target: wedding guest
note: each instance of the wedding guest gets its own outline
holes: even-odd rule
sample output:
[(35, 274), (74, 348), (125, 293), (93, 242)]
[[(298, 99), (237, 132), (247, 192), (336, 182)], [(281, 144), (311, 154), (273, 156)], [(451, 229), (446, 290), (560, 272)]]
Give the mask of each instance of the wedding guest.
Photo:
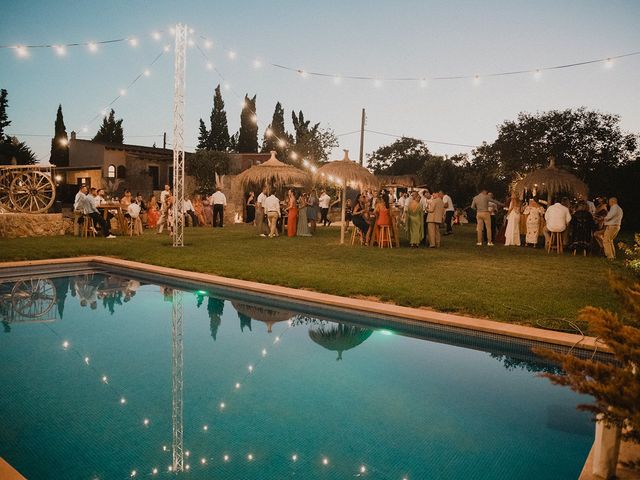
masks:
[(246, 203), (246, 210), (245, 223), (251, 224), (255, 224), (256, 207), (256, 203), (254, 191), (250, 191)]
[(445, 213), (445, 206), (443, 200), (439, 194), (434, 194), (428, 203), (427, 218), (429, 248), (439, 248), (441, 244), (440, 227), (443, 222)]
[(315, 233), (319, 204), (319, 200), (315, 189), (312, 189), (309, 195), (307, 202), (307, 214), (310, 225), (310, 231), (313, 235)]
[(542, 218), (543, 220), (545, 211), (543, 207), (539, 205), (535, 199), (531, 198), (523, 213), (526, 217), (526, 230), (525, 245), (531, 245), (535, 248), (537, 244), (541, 228)]
[(513, 194), (510, 201), (507, 216), (507, 224), (505, 234), (505, 246), (520, 246), (520, 203), (515, 194)]
[(151, 229), (155, 229), (160, 217), (160, 213), (158, 209), (158, 206), (155, 195), (151, 195), (151, 196), (147, 204), (148, 205), (147, 216), (147, 227)]
[(257, 199), (256, 204), (256, 211), (255, 224), (257, 228), (258, 235), (265, 237), (268, 230), (268, 226), (264, 223), (266, 218), (266, 214), (264, 206), (264, 203), (268, 196), (268, 190), (265, 185), (262, 190)]
[(544, 216), (545, 217), (546, 225), (543, 231), (545, 238), (545, 244), (548, 245), (551, 238), (551, 233), (561, 233), (566, 231), (571, 219), (571, 215), (569, 209), (560, 202), (557, 201), (548, 208)]
[(593, 233), (596, 226), (592, 215), (589, 211), (588, 204), (583, 200), (578, 202), (577, 208), (572, 217), (570, 224), (571, 239), (570, 248), (574, 253), (579, 249), (582, 249), (585, 254), (591, 246)]
[(354, 207), (352, 211), (352, 215), (351, 219), (356, 228), (358, 228), (362, 233), (362, 237), (365, 238), (367, 237), (367, 232), (369, 227), (368, 222), (365, 218), (364, 214), (369, 212), (366, 203), (365, 196), (361, 193), (357, 198)]
[(477, 234), (477, 241), (476, 245), (481, 246), (483, 245), (483, 233), (486, 232), (488, 246), (493, 246), (493, 238), (491, 228), (491, 219), (489, 209), (490, 198), (487, 189), (483, 188), (478, 195), (475, 196), (472, 201), (471, 208), (476, 210)]
[(607, 258), (611, 260), (615, 259), (615, 246), (614, 241), (619, 232), (623, 216), (623, 209), (618, 205), (618, 201), (616, 197), (611, 197), (608, 203), (610, 207), (609, 211), (604, 220), (605, 230), (604, 228), (603, 241), (604, 251)]
[(217, 187), (214, 193), (209, 200), (213, 207), (213, 226), (214, 228), (218, 226), (221, 228), (223, 227), (224, 207), (228, 204), (227, 203), (226, 197), (219, 187)]
[(300, 197), (298, 201), (298, 216), (296, 236), (311, 236), (309, 229), (307, 212), (308, 208), (307, 204), (308, 196), (305, 192)]
[(295, 192), (291, 189), (289, 189), (287, 194), (288, 196), (288, 203), (286, 209), (288, 218), (287, 229), (287, 236), (292, 237), (296, 236), (297, 227), (298, 211), (297, 200)]
[(419, 195), (417, 192), (413, 192), (405, 208), (405, 214), (407, 231), (410, 247), (417, 248), (424, 236), (424, 212), (420, 203)]
[(205, 226), (206, 222), (204, 212), (204, 208), (202, 199), (200, 194), (195, 194), (193, 202), (192, 200), (193, 209), (196, 215), (198, 222), (198, 226)]
[(277, 223), (280, 216), (280, 202), (273, 192), (264, 200), (263, 205), (268, 219), (269, 227), (269, 238), (276, 236), (278, 236), (277, 227)]
[(318, 200), (321, 213), (321, 221), (324, 227), (331, 225), (331, 221), (328, 218), (329, 208), (330, 210), (331, 197), (323, 190)]
[(445, 231), (445, 235), (449, 235), (453, 233), (452, 227), (452, 223), (455, 212), (454, 204), (451, 197), (442, 190), (440, 190), (439, 193), (444, 203), (445, 209), (445, 213), (444, 222), (446, 227)]

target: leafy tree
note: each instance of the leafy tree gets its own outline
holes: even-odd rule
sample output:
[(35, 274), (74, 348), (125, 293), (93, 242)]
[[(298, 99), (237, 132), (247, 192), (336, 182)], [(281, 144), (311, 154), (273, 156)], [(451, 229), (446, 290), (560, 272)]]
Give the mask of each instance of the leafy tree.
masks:
[(377, 174), (394, 175), (417, 174), (425, 165), (426, 160), (430, 155), (427, 145), (422, 141), (417, 139), (406, 137), (402, 137), (394, 142), (390, 145), (382, 146), (368, 156), (368, 166)]
[(115, 120), (115, 113), (113, 109), (111, 109), (109, 115), (103, 119), (103, 121), (97, 133), (93, 139), (93, 141), (108, 143), (123, 144), (124, 142), (123, 127), (122, 128), (123, 119)]
[(59, 105), (57, 112), (54, 129), (54, 136), (51, 143), (50, 163), (59, 167), (68, 166), (69, 164), (69, 154), (68, 139), (61, 106)]
[(230, 160), (228, 153), (208, 150), (198, 150), (193, 155), (189, 155), (186, 160), (185, 167), (186, 173), (196, 179), (196, 189), (197, 193), (206, 194), (212, 193), (215, 189), (216, 184), (215, 180), (216, 174), (221, 175), (227, 174), (229, 170)]
[(6, 89), (1, 89), (0, 92), (0, 142), (4, 141), (4, 128), (10, 126), (11, 122), (8, 118), (6, 111), (8, 107), (8, 93)]
[[(640, 367), (640, 281), (630, 285), (622, 279), (610, 278), (611, 286), (622, 302), (622, 310), (618, 313), (594, 307), (587, 307), (581, 311), (580, 319), (588, 322), (590, 333), (603, 341), (612, 350), (615, 361), (605, 363), (590, 359), (582, 359), (572, 355), (538, 348), (537, 353), (562, 365), (565, 375), (543, 374), (555, 384), (571, 387), (574, 391), (592, 396), (594, 400), (594, 404), (578, 405), (580, 409), (585, 410), (602, 417), (605, 423), (623, 428), (622, 438), (640, 445)], [(627, 464), (640, 473), (640, 458)]]
[[(227, 119), (224, 102), (222, 98), (220, 85), (218, 85), (215, 90), (213, 108), (210, 117), (210, 131), (208, 141), (205, 149), (223, 152), (229, 151), (231, 146), (230, 142)], [(202, 134), (202, 124), (199, 132)]]
[(576, 109), (555, 110), (534, 114), (521, 112), (515, 121), (507, 121), (498, 127), (498, 138), (491, 144), (485, 144), (477, 149), (477, 154), (491, 159), (498, 163), (502, 174), (509, 176), (516, 172), (525, 173), (534, 169), (547, 166), (549, 155), (555, 155), (559, 166), (572, 172), (588, 184), (593, 189), (599, 190), (608, 182), (606, 178), (614, 169), (627, 163), (634, 159), (638, 152), (638, 136), (631, 134), (626, 134), (621, 130), (619, 116), (588, 110), (583, 107)]
[(230, 151), (233, 152), (238, 152), (239, 132), (236, 132), (235, 134), (230, 137)]
[[(286, 161), (288, 149), (292, 143), (292, 139), (290, 134), (285, 131), (284, 110), (279, 102), (277, 102), (273, 114), (272, 121), (266, 129), (263, 137), (262, 152), (276, 151), (279, 159)], [(281, 145), (281, 141), (286, 142), (286, 145)]]
[(199, 121), (199, 132), (197, 149), (206, 149), (209, 139), (210, 133), (207, 129), (206, 125), (201, 118)]
[(319, 122), (311, 126), (310, 121), (305, 119), (302, 110), (298, 115), (292, 110), (292, 119), (294, 127), (295, 137), (295, 144), (293, 148), (297, 155), (297, 159), (292, 162), (300, 164), (303, 159), (307, 159), (317, 162), (327, 160), (332, 149), (338, 147), (338, 142), (334, 132), (330, 128), (322, 129)]
[(256, 115), (256, 94), (252, 99), (245, 95), (240, 118), (240, 126), (237, 149), (239, 153), (258, 153), (258, 129)]

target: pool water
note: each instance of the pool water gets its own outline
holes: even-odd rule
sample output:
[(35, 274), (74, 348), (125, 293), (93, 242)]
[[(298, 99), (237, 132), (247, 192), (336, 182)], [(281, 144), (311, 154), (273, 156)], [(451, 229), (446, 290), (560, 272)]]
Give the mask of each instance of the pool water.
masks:
[[(173, 431), (183, 429), (185, 471), (177, 476), (194, 479), (342, 479), (355, 477), (377, 479), (577, 479), (594, 437), (589, 416), (576, 411), (575, 405), (589, 400), (539, 377), (538, 372), (547, 367), (534, 359), (530, 361), (456, 345), (455, 337), (440, 343), (398, 333), (392, 326), (367, 327), (363, 315), (341, 314), (340, 323), (315, 317), (313, 307), (304, 312), (251, 303), (255, 299), (237, 292), (231, 300), (211, 289), (180, 291), (106, 273), (87, 273), (20, 283), (0, 283), (1, 314), (5, 332), (0, 334), (0, 455), (29, 479), (80, 479), (173, 478)], [(183, 415), (172, 415), (174, 381), (183, 385)], [(181, 298), (183, 311), (183, 342), (173, 327), (174, 306), (178, 313)], [(173, 365), (173, 349), (183, 346), (183, 372)]]

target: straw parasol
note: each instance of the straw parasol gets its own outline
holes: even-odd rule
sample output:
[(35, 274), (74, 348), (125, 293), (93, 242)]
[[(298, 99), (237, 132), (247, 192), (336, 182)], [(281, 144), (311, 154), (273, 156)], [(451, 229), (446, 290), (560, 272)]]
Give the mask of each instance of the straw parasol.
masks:
[(277, 188), (287, 185), (301, 185), (308, 181), (308, 174), (302, 170), (277, 160), (275, 151), (271, 151), (271, 156), (269, 160), (259, 165), (253, 166), (241, 173), (236, 178), (244, 190), (251, 184), (263, 186), (264, 185), (273, 186)]
[(232, 305), (238, 313), (250, 318), (263, 322), (267, 324), (268, 332), (272, 333), (272, 328), (275, 323), (286, 321), (290, 319), (293, 315), (293, 313), (283, 310), (274, 309), (235, 301), (231, 301)]
[(417, 187), (418, 179), (417, 175), (405, 174), (407, 175), (376, 175), (376, 177), (379, 181), (383, 187), (408, 188), (413, 188)]
[(316, 329), (309, 329), (308, 333), (311, 340), (329, 350), (338, 351), (337, 361), (342, 360), (342, 352), (354, 348), (362, 343), (370, 337), (373, 331), (369, 329), (340, 323), (331, 325), (323, 325)]
[(349, 150), (344, 149), (344, 158), (341, 160), (332, 161), (320, 167), (316, 173), (316, 179), (322, 182), (328, 181), (333, 182), (342, 187), (341, 236), (340, 244), (344, 244), (345, 226), (346, 198), (346, 189), (347, 185), (361, 187), (368, 186), (377, 187), (378, 181), (370, 171), (349, 159)]
[(577, 196), (582, 196), (586, 198), (588, 194), (588, 186), (581, 180), (567, 171), (556, 167), (555, 162), (555, 157), (550, 156), (548, 167), (535, 170), (528, 174), (514, 185), (513, 192), (521, 198), (528, 190), (535, 193), (547, 193), (547, 198), (550, 205), (554, 195), (561, 192), (569, 192)]

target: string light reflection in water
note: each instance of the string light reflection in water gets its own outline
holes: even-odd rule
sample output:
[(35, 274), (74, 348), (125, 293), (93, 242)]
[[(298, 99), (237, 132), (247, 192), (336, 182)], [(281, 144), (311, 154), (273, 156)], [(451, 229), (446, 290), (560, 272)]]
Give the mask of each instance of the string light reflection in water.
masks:
[[(302, 314), (271, 302), (260, 306), (241, 296), (226, 300), (221, 294), (205, 289), (184, 294), (184, 469), (189, 478), (310, 478), (335, 479), (355, 476), (386, 479), (427, 478), (434, 470), (449, 478), (498, 478), (506, 474), (519, 478), (576, 478), (594, 438), (588, 416), (576, 412), (575, 405), (586, 400), (535, 375), (547, 366), (529, 358), (456, 346), (456, 338), (441, 338), (441, 343), (399, 334), (392, 326), (370, 323), (366, 327), (361, 316), (340, 315), (340, 322), (320, 319), (312, 307)], [(57, 294), (50, 318), (18, 318), (11, 310), (11, 282), (0, 283), (0, 306), (5, 332), (0, 338), (0, 383), (0, 441), (5, 447), (3, 457), (28, 478), (46, 478), (59, 469), (63, 457), (68, 478), (124, 478), (168, 475), (172, 461), (171, 289), (111, 275), (92, 274), (51, 278)], [(20, 443), (14, 441), (13, 431), (21, 431)]]

